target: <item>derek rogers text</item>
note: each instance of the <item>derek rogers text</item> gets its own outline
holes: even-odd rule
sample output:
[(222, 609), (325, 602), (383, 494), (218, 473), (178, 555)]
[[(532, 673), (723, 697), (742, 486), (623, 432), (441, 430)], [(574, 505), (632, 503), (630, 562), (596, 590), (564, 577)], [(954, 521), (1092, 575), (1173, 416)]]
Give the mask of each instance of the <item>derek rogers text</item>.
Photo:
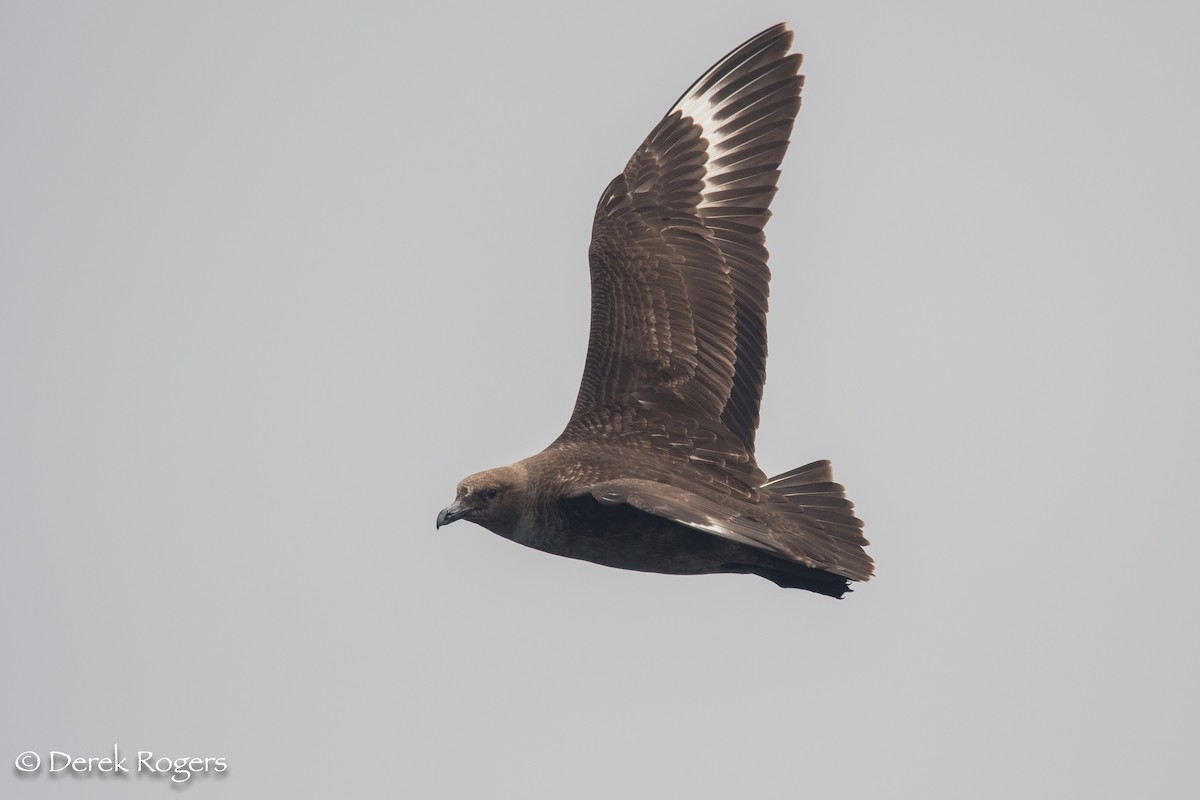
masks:
[[(224, 773), (228, 768), (226, 757), (173, 757), (156, 755), (153, 751), (138, 750), (132, 768), (133, 772), (141, 774), (158, 774), (169, 775), (172, 781), (178, 783), (186, 782), (197, 773)], [(69, 771), (76, 773), (130, 773), (129, 756), (122, 756), (118, 745), (114, 744), (111, 756), (97, 757), (74, 757), (67, 753), (53, 750), (48, 753), (46, 760), (47, 772), (52, 774)]]

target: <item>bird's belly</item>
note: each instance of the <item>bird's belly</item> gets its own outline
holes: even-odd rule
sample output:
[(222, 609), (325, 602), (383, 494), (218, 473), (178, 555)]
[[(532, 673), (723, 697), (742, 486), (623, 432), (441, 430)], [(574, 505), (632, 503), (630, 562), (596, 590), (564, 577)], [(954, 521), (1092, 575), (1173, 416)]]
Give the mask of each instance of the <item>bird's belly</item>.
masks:
[(555, 519), (527, 520), (507, 537), (519, 543), (548, 553), (628, 570), (673, 574), (699, 574), (730, 571), (730, 564), (738, 561), (738, 553), (744, 546), (698, 530), (624, 506), (608, 506), (601, 513), (589, 515), (585, 525), (567, 515)]

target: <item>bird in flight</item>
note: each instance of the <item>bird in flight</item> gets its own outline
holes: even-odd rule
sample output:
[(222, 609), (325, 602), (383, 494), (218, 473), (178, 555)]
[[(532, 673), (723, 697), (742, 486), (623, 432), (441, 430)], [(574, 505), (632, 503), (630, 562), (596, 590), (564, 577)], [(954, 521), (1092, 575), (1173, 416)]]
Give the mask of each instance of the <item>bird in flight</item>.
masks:
[(859, 521), (827, 461), (817, 461), (768, 479), (753, 454), (765, 373), (768, 270), (763, 230), (801, 97), (800, 53), (789, 53), (793, 33), (781, 23), (746, 41), (702, 75), (669, 110), (602, 194), (595, 215), (589, 252), (592, 300), (590, 337), (579, 394), (565, 431), (542, 452), (513, 464), (473, 474), (459, 483), (454, 501), (437, 515), (437, 527), (465, 518), (513, 541), (554, 554), (625, 569), (672, 574), (742, 573), (759, 575), (780, 585), (838, 597), (874, 573)]

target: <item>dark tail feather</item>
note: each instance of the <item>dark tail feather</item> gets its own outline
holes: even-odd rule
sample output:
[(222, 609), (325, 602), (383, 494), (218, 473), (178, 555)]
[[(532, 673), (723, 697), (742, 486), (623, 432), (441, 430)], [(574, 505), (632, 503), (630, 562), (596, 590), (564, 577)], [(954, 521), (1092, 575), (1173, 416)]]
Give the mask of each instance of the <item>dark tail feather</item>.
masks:
[(833, 481), (830, 461), (824, 460), (806, 465), (770, 479), (762, 487), (779, 497), (786, 498), (788, 509), (820, 523), (821, 527), (833, 535), (861, 545), (868, 544), (861, 534), (862, 523), (854, 514), (854, 505), (845, 495), (844, 486)]
[(767, 579), (784, 588), (797, 588), (840, 599), (851, 590), (848, 579), (828, 572), (779, 559), (768, 564), (748, 566), (748, 572)]
[(791, 470), (768, 480), (764, 486), (780, 491), (792, 486), (803, 486), (808, 484), (833, 482), (831, 463), (829, 460), (820, 460)]
[[(768, 480), (762, 487), (769, 495), (774, 508), (787, 514), (801, 527), (826, 537), (831, 546), (830, 555), (819, 558), (824, 566), (836, 566), (837, 571), (855, 580), (868, 580), (874, 573), (873, 562), (863, 549), (869, 543), (862, 535), (863, 523), (854, 514), (854, 505), (845, 495), (844, 487), (834, 481), (830, 461), (822, 460), (797, 468)], [(774, 576), (763, 575), (782, 585)]]

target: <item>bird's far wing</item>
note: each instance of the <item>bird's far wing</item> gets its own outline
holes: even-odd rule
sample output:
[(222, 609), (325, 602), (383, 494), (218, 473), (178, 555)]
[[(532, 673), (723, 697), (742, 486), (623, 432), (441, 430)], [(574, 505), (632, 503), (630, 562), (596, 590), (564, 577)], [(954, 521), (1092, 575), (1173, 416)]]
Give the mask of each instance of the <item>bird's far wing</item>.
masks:
[(747, 505), (740, 512), (731, 504), (721, 503), (702, 494), (674, 485), (646, 479), (622, 478), (602, 482), (577, 490), (572, 496), (580, 497), (589, 494), (602, 505), (627, 504), (644, 512), (747, 545), (779, 557), (857, 580), (869, 579), (872, 572), (870, 559), (863, 553), (861, 536), (848, 537), (840, 532), (827, 531), (820, 521), (791, 514), (786, 519), (767, 511), (760, 506)]
[(603, 194), (597, 209), (589, 255), (592, 283), (592, 323), (587, 358), (573, 420), (597, 408), (668, 402), (720, 423), (752, 454), (766, 355), (765, 318), (769, 275), (762, 230), (800, 100), (799, 54), (788, 54), (792, 33), (780, 24), (754, 37), (720, 61), (694, 84), (656, 127)]
[(765, 30), (721, 60), (684, 93), (673, 109), (699, 124), (709, 145), (704, 187), (698, 211), (727, 264), (734, 295), (736, 315), (736, 367), (732, 394), (721, 415), (727, 427), (752, 450), (765, 378), (767, 297), (770, 276), (764, 231), (795, 118), (800, 107), (803, 78), (799, 73), (803, 55), (789, 52), (794, 34), (781, 24)]

